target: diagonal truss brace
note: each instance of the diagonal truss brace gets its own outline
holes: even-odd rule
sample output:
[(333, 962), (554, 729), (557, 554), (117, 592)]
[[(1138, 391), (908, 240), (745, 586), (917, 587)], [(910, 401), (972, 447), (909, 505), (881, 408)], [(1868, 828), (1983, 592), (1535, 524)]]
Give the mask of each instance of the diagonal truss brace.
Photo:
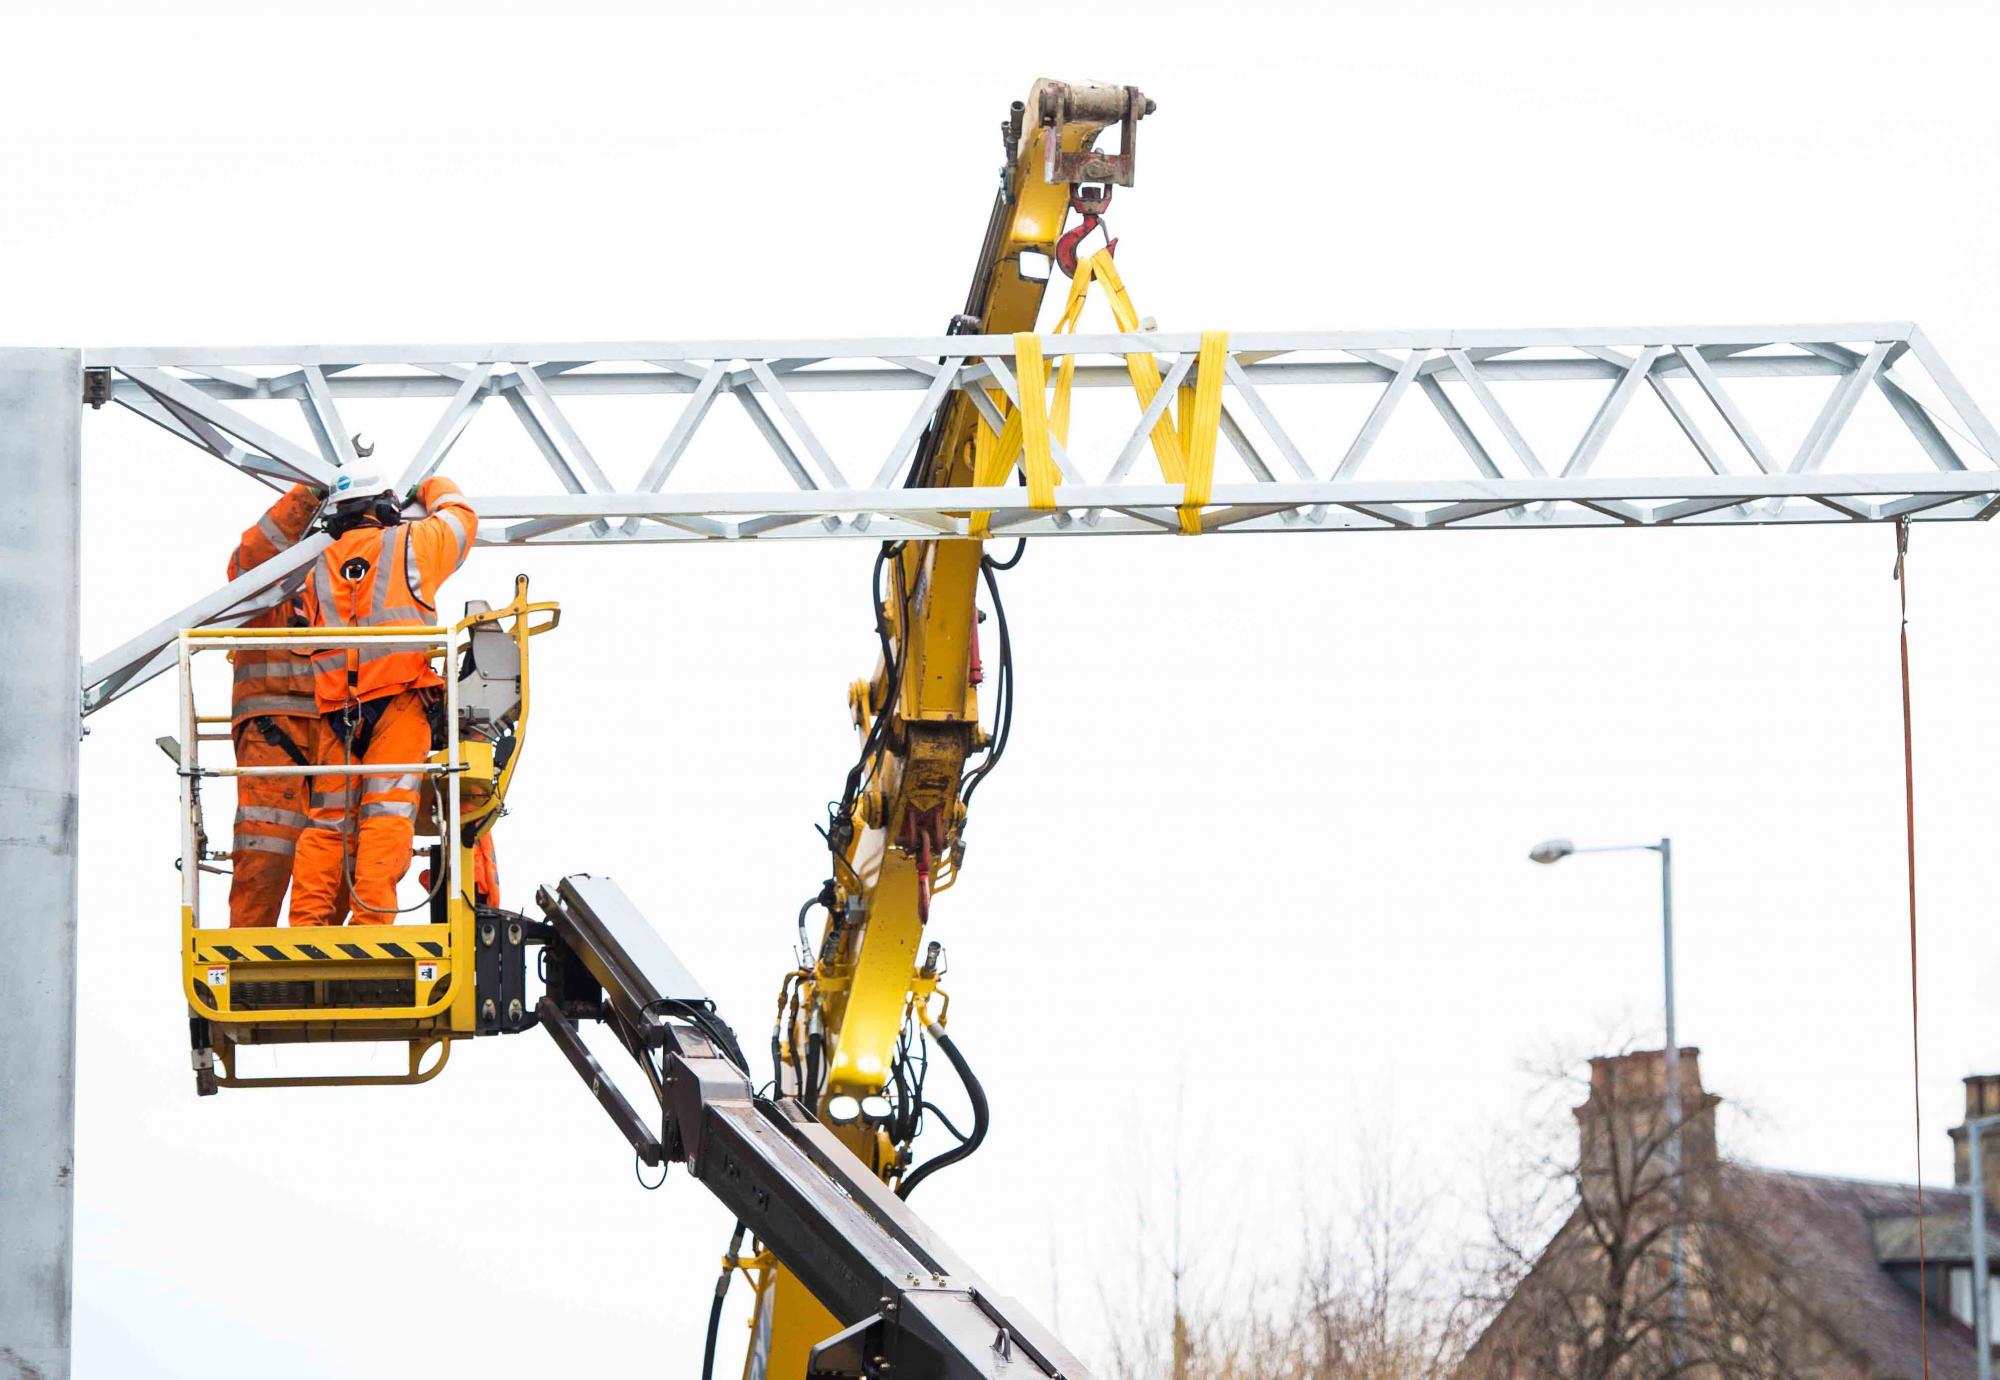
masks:
[(125, 642), (111, 652), (86, 663), (83, 669), (83, 710), (87, 715), (175, 664), (177, 640), (180, 630), (197, 626), (234, 627), (284, 599), (304, 582), (311, 564), (331, 542), (324, 534), (316, 533)]

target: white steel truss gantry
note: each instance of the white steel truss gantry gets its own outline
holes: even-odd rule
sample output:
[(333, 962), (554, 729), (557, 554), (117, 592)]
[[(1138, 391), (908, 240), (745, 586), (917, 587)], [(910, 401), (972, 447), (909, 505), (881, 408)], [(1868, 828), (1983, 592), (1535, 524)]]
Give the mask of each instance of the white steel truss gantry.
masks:
[[(1157, 332), (1037, 337), (1050, 374), (1074, 355), (1073, 420), (1048, 446), (1060, 478), (1051, 504), (1032, 506), (1025, 487), (911, 488), (906, 476), (929, 422), (952, 393), (964, 394), (998, 433), (1021, 400), (1021, 341), (1007, 335), (796, 341), (93, 350), (85, 353), (87, 397), (121, 406), (265, 482), (326, 481), (354, 458), (350, 426), (364, 409), (415, 411), (405, 442), (372, 462), (408, 486), (449, 462), (481, 515), (480, 543), (524, 546), (852, 538), (966, 539), (979, 512), (995, 538), (1179, 533), (1189, 512), (1202, 532), (1533, 529), (1986, 519), (2000, 504), (2000, 437), (1920, 330), (1905, 322), (1825, 325), (1240, 334), (1221, 353), (1220, 453), (1205, 494), (1168, 479), (1151, 446), (1200, 383), (1201, 336)], [(295, 585), (322, 543), (310, 539), (86, 665), (86, 713), (164, 668), (182, 627), (239, 621)], [(488, 478), (483, 454), (497, 443), (519, 446), (554, 478), (540, 493)], [(1135, 357), (1149, 356), (1165, 382), (1147, 401), (1133, 386)], [(651, 400), (644, 417), (606, 423), (605, 407)]]
[[(171, 664), (183, 628), (236, 623), (293, 588), (327, 541), (315, 535), (83, 666), (80, 706), (74, 680), (83, 405), (117, 405), (265, 483), (326, 482), (357, 458), (352, 429), (366, 424), (390, 475), (407, 485), (449, 463), (481, 514), (481, 543), (527, 546), (857, 538), (947, 540), (1111, 534), (1635, 528), (1984, 519), (2000, 508), (2000, 438), (1920, 331), (1895, 323), (1824, 326), (1296, 334), (949, 337), (886, 340), (246, 349), (0, 350), (0, 478), (19, 501), (0, 509), (0, 631), (55, 652), (0, 663), (0, 877), (13, 904), (0, 917), (0, 937), (28, 977), (9, 989), (0, 1070), (25, 1114), (0, 1117), (0, 1211), (14, 1248), (0, 1262), (0, 1333), (35, 1368), (67, 1375), (76, 958), (78, 720)], [(930, 422), (959, 393), (1003, 434), (1008, 413), (1037, 422), (1023, 456), (975, 470), (992, 484), (938, 490), (908, 483)], [(1042, 359), (1075, 362), (1072, 396), (1045, 411), (1020, 380), (1045, 378)]]

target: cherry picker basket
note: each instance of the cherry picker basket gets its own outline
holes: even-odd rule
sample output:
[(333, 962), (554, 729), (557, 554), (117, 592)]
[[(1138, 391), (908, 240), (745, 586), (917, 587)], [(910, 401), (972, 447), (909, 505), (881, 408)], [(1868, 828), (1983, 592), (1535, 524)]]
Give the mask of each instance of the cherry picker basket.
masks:
[[(181, 781), (181, 954), (198, 1092), (224, 1087), (420, 1083), (442, 1071), (454, 1038), (523, 1028), (533, 1020), (520, 1001), (524, 947), (520, 918), (475, 904), (472, 847), (498, 816), (519, 757), (529, 709), (528, 641), (558, 625), (560, 610), (554, 602), (529, 603), (526, 577), (518, 577), (513, 601), (497, 609), (475, 601), (451, 627), (184, 630), (179, 637), (180, 739), (171, 746)], [(357, 775), (418, 775), (423, 786), (419, 831), (437, 838), (428, 848), (433, 884), (420, 924), (234, 928), (203, 924), (203, 879), (223, 872), (233, 850), (212, 848), (204, 812), (203, 785), (218, 778)], [(440, 665), (444, 682), (444, 745), (419, 762), (334, 766), (204, 764), (203, 745), (230, 742), (230, 714), (203, 714), (196, 701), (195, 658), (204, 653), (276, 647), (306, 652), (353, 647), (419, 649)], [(251, 1077), (237, 1072), (238, 1053), (247, 1044), (401, 1042), (408, 1052), (404, 1072)]]

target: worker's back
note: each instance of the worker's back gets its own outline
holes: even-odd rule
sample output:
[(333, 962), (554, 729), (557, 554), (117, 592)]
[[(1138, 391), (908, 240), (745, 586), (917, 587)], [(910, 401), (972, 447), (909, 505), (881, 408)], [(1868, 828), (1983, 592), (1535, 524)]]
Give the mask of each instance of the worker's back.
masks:
[[(306, 588), (307, 615), (313, 626), (371, 628), (434, 624), (438, 589), (462, 561), (477, 530), (477, 516), (448, 478), (427, 479), (419, 491), (427, 517), (387, 526), (372, 522), (344, 531), (321, 557)], [(314, 656), (315, 690), (320, 712), (336, 711), (350, 702), (363, 703), (403, 691), (443, 683), (422, 652), (408, 649), (352, 648), (326, 650)]]
[[(396, 887), (407, 870), (421, 792), (413, 765), (424, 760), (442, 733), (441, 679), (421, 647), (362, 646), (321, 650), (312, 659), (318, 710), (310, 757), (319, 771), (310, 780), (306, 827), (295, 855), (291, 917), (294, 925), (337, 924), (344, 889), (350, 889), (356, 923), (389, 924), (399, 915)], [(330, 503), (333, 542), (315, 566), (305, 592), (308, 618), (314, 627), (370, 629), (434, 625), (439, 586), (462, 562), (477, 529), (477, 516), (452, 482), (440, 476), (425, 481), (418, 491), (427, 515), (412, 521), (398, 521), (398, 497), (373, 478), (355, 477), (345, 492), (338, 481)], [(356, 772), (359, 765), (386, 768), (377, 772)]]

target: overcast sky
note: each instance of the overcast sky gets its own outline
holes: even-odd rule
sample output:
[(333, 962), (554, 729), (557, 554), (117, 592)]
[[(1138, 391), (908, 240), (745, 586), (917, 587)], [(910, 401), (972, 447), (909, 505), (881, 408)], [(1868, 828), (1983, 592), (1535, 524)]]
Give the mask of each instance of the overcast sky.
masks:
[[(929, 334), (959, 307), (993, 191), (997, 120), (1038, 74), (1135, 82), (1160, 101), (1113, 217), (1133, 294), (1167, 330), (1917, 319), (1987, 406), (2000, 405), (2000, 157), (1989, 91), (1998, 20), (1972, 4), (1063, 6), (1046, 11), (768, 5), (677, 18), (664, 6), (49, 6), (13, 14), (0, 160), (0, 337), (13, 344), (291, 343)], [(1490, 1148), (1519, 1121), (1532, 1059), (1658, 1037), (1657, 879), (1643, 855), (1530, 867), (1533, 841), (1676, 839), (1683, 1037), (1733, 1106), (1732, 1143), (1762, 1163), (1895, 1180), (1914, 1174), (1895, 598), (1886, 528), (1041, 543), (1006, 583), (1021, 682), (1012, 751), (978, 799), (964, 881), (938, 904), (958, 1035), (996, 1104), (990, 1148), (918, 1195), (925, 1214), (985, 1274), (1094, 1348), (1105, 1310), (1152, 1286), (1177, 1143), (1192, 1251), (1211, 1273), (1256, 1249), (1274, 1261), (1359, 1178), (1357, 1144), (1387, 1145), (1441, 1201), (1440, 1250), (1480, 1198)], [(79, 1376), (409, 1375), (625, 1365), (692, 1375), (726, 1217), (680, 1176), (643, 1196), (618, 1137), (541, 1035), (469, 1045), (423, 1090), (193, 1094), (175, 966), (175, 779), (151, 741), (174, 725), (164, 680), (93, 718), (84, 756), (77, 1301)], [(517, 569), (566, 606), (563, 630), (537, 645), (537, 718), (501, 844), (510, 902), (570, 871), (615, 875), (759, 1046), (799, 905), (825, 872), (814, 825), (852, 755), (844, 687), (872, 664), (865, 543), (474, 555), (448, 596), (504, 598)], [(1919, 529), (1912, 582), (1922, 847), (1924, 1174), (1946, 1178), (1963, 1074), (1999, 1069), (1991, 882), (1995, 536), (1983, 526)], [(259, 486), (111, 411), (86, 423), (85, 655), (97, 654), (216, 584), (231, 542), (266, 501)]]

